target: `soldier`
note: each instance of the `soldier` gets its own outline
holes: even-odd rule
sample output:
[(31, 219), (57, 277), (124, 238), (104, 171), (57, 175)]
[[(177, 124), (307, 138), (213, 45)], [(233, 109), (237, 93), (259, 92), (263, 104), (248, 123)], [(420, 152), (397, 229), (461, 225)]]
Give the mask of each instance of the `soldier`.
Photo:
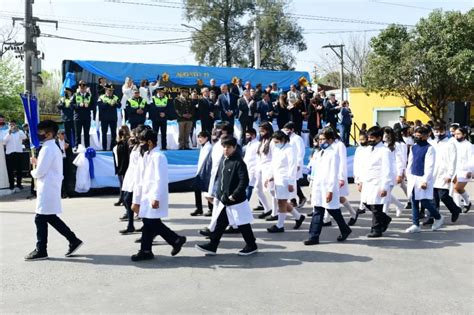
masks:
[(175, 99), (174, 103), (176, 112), (178, 117), (179, 131), (179, 150), (189, 150), (189, 137), (192, 130), (193, 124), (193, 119), (195, 108), (188, 97), (189, 92), (188, 89), (181, 89), (180, 95)]
[(127, 100), (125, 109), (128, 116), (128, 120), (130, 124), (130, 128), (131, 130), (135, 129), (138, 125), (145, 123), (146, 117), (146, 113), (148, 109), (148, 105), (146, 100), (141, 97), (138, 89), (134, 87), (133, 92), (133, 97)]
[(101, 123), (102, 142), (102, 146), (103, 150), (107, 151), (107, 133), (109, 126), (111, 133), (111, 140), (110, 151), (114, 147), (116, 143), (117, 123), (117, 111), (121, 106), (119, 99), (116, 95), (113, 94), (114, 89), (112, 85), (105, 85), (105, 94), (101, 95), (98, 100), (97, 104), (99, 109), (99, 119)]
[(150, 118), (152, 122), (153, 126), (153, 130), (158, 134), (160, 129), (161, 135), (161, 150), (167, 150), (167, 124), (169, 108), (169, 103), (167, 98), (164, 93), (164, 87), (160, 86), (161, 87), (157, 87), (157, 96), (153, 96), (151, 104), (149, 110)]

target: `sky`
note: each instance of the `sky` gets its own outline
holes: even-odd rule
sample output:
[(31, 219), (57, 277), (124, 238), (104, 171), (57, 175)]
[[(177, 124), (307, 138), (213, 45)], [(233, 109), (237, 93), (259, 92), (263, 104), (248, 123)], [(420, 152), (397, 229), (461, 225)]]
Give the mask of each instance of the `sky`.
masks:
[[(185, 20), (180, 0), (34, 0), (33, 15), (43, 19), (59, 20), (58, 31), (53, 24), (39, 24), (42, 33), (51, 35), (92, 40), (110, 41), (157, 40), (183, 38), (190, 38), (191, 30), (180, 24), (199, 25)], [(296, 20), (304, 30), (304, 36), (308, 49), (296, 55), (296, 70), (311, 72), (315, 66), (322, 69), (325, 55), (333, 53), (328, 50), (321, 49), (322, 45), (346, 43), (351, 36), (375, 36), (382, 29), (387, 26), (382, 23), (397, 23), (414, 26), (420, 18), (425, 17), (434, 9), (467, 11), (472, 8), (473, 1), (450, 0), (442, 1), (362, 0), (345, 1), (293, 0), (288, 11), (300, 17)], [(162, 45), (129, 45), (85, 43), (53, 38), (39, 37), (38, 42), (38, 49), (46, 55), (42, 63), (42, 68), (49, 71), (60, 69), (62, 60), (93, 60), (150, 63), (173, 64), (197, 64), (189, 48), (191, 42), (185, 42)], [(11, 23), (11, 16), (24, 16), (24, 0), (0, 0), (0, 28), (7, 28)], [(17, 40), (21, 41), (24, 33), (19, 24)], [(336, 18), (338, 21), (322, 21), (319, 17)], [(350, 20), (356, 23), (350, 23), (340, 19)]]

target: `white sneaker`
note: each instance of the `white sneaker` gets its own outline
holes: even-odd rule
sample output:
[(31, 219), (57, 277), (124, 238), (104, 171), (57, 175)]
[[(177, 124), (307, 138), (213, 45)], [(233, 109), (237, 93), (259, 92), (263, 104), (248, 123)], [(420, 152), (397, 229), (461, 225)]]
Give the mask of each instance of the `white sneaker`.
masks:
[(436, 230), (440, 229), (444, 222), (444, 216), (441, 215), (441, 218), (439, 220), (435, 220), (435, 221), (432, 226), (432, 231), (436, 231)]
[(401, 213), (402, 213), (402, 209), (398, 208), (396, 210), (396, 217), (400, 217)]
[(409, 228), (404, 231), (407, 233), (419, 233), (421, 232), (421, 228), (418, 226), (413, 224), (413, 225), (409, 227)]

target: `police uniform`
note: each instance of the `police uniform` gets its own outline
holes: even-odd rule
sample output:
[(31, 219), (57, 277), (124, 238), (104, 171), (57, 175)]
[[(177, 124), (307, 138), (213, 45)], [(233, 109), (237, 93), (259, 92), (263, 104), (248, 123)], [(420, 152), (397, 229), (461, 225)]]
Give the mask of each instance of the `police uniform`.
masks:
[[(72, 105), (72, 96), (65, 96), (61, 97), (59, 103), (57, 107), (61, 112), (61, 118), (64, 124), (65, 135), (67, 140), (74, 146), (74, 109)], [(69, 88), (65, 88), (66, 91), (71, 91)]]
[[(166, 95), (162, 97), (156, 96), (152, 96), (152, 102), (150, 105), (149, 112), (153, 127), (153, 129), (158, 135), (159, 129), (161, 133), (161, 149), (166, 151), (167, 145), (167, 123), (168, 117), (167, 119), (169, 108), (169, 100)], [(158, 87), (157, 90), (159, 91), (163, 91), (163, 87)]]
[(88, 92), (84, 93), (78, 92), (72, 97), (71, 104), (74, 109), (74, 118), (75, 134), (76, 138), (75, 141), (75, 146), (82, 143), (81, 142), (82, 131), (84, 131), (84, 144), (86, 148), (90, 146), (90, 133), (91, 117), (91, 113), (95, 108), (95, 107), (92, 101), (92, 95)]
[[(125, 110), (126, 110), (131, 129), (135, 129), (139, 125), (145, 123), (146, 117), (146, 113), (148, 109), (148, 105), (146, 100), (139, 96), (137, 98), (133, 97), (127, 100)], [(140, 110), (143, 112), (139, 113), (139, 111)]]
[[(110, 151), (114, 147), (116, 143), (117, 115), (117, 111), (121, 106), (118, 96), (114, 95), (108, 97), (107, 94), (104, 94), (99, 97), (97, 103), (99, 110), (99, 119), (101, 123), (102, 145), (103, 150), (107, 150), (107, 133), (109, 126), (111, 133), (111, 140)], [(106, 89), (113, 89), (112, 85), (106, 85)]]

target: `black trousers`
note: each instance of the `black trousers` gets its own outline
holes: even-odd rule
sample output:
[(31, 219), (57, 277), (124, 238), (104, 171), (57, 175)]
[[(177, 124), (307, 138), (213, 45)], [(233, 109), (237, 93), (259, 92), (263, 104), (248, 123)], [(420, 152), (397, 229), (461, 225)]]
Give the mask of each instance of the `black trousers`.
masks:
[(460, 213), (462, 209), (458, 207), (451, 196), (449, 195), (449, 191), (448, 189), (444, 189), (434, 188), (434, 197), (436, 206), (439, 212), (440, 205), (440, 201), (442, 201), (446, 206), (451, 213), (451, 214)]
[[(227, 218), (226, 208), (223, 208), (217, 220), (215, 229), (210, 235), (210, 242), (213, 247), (217, 250), (221, 238), (225, 230), (229, 224), (228, 217)], [(252, 246), (252, 247), (256, 245), (255, 242), (256, 240), (254, 235), (250, 224), (246, 224), (242, 225), (239, 225), (238, 228), (241, 234), (247, 245)]]
[[(316, 207), (315, 205), (309, 231), (310, 237), (311, 240), (315, 240), (319, 241), (319, 237), (323, 226), (323, 221), (325, 210), (325, 208), (321, 207)], [(333, 217), (338, 225), (339, 229), (342, 233), (347, 233), (350, 229), (343, 217), (340, 209), (327, 209), (328, 213)]]
[(390, 217), (386, 214), (383, 211), (383, 205), (379, 204), (375, 205), (369, 205), (365, 204), (365, 205), (372, 213), (372, 231), (382, 233), (382, 229), (389, 223)]
[(201, 127), (202, 131), (205, 131), (209, 133), (210, 136), (212, 133), (213, 125), (213, 121), (211, 120), (201, 120)]
[[(195, 203), (196, 209), (202, 212), (203, 211), (202, 200), (202, 193), (199, 189), (195, 189), (194, 191), (195, 197)], [(208, 207), (211, 212), (213, 209), (213, 205), (212, 203), (208, 201)]]
[(36, 249), (40, 252), (47, 252), (48, 227), (48, 223), (53, 227), (71, 243), (72, 243), (78, 240), (76, 236), (71, 230), (58, 216), (54, 214), (50, 215), (36, 214), (35, 218), (35, 222), (37, 230), (37, 240)]
[(81, 140), (82, 135), (82, 131), (84, 131), (84, 145), (87, 149), (90, 145), (90, 129), (91, 121), (89, 120), (76, 120), (74, 121), (75, 127), (75, 131), (76, 139), (75, 146), (77, 146), (82, 143)]
[(124, 178), (124, 175), (117, 175), (118, 177), (119, 182), (120, 186), (120, 191), (119, 196), (118, 203), (123, 203), (124, 201), (124, 193), (126, 192), (122, 191), (122, 187)]
[(128, 222), (127, 229), (132, 230), (134, 230), (134, 213), (131, 208), (132, 204), (133, 197), (133, 193), (131, 192), (123, 191), (122, 190), (121, 195), (123, 195), (123, 202), (124, 206), (126, 209)]
[(246, 144), (246, 140), (245, 142), (246, 136), (246, 132), (252, 128), (253, 126), (253, 121), (251, 117), (246, 118), (241, 120), (240, 121), (240, 122), (242, 130), (242, 137), (241, 135), (242, 143), (245, 144)]
[(117, 129), (117, 121), (101, 121), (101, 125), (102, 143), (102, 147), (104, 151), (107, 151), (107, 132), (109, 127), (110, 127), (111, 133), (111, 140), (110, 151), (116, 145)]
[(158, 134), (160, 130), (161, 136), (161, 149), (166, 149), (167, 147), (167, 121), (165, 120), (161, 121), (153, 121), (153, 130)]
[[(298, 179), (296, 183), (297, 195), (300, 201), (304, 198), (306, 198), (301, 188), (301, 183), (303, 179)], [(296, 203), (296, 199), (294, 198), (290, 201), (294, 201), (292, 202)]]
[(177, 241), (179, 236), (175, 232), (170, 229), (159, 219), (154, 219), (142, 218), (143, 224), (141, 244), (141, 251), (151, 251), (153, 239), (159, 234), (169, 245), (173, 246)]
[(64, 127), (66, 138), (70, 143), (71, 145), (75, 146), (74, 142), (76, 140), (74, 136), (75, 135), (74, 128), (74, 121), (65, 121), (64, 123)]
[(314, 128), (310, 128), (309, 131), (309, 136), (310, 136), (309, 140), (309, 144), (312, 149), (313, 147), (313, 141), (314, 137), (318, 134), (319, 130), (320, 129)]
[(62, 185), (61, 189), (62, 195), (69, 195), (73, 189), (71, 188), (72, 170), (72, 165), (71, 160), (67, 158), (63, 158), (63, 178)]
[(9, 182), (9, 188), (14, 190), (15, 186), (14, 184), (16, 176), (17, 186), (17, 187), (21, 187), (22, 179), (22, 153), (17, 152), (13, 152), (5, 155), (6, 161), (7, 171)]

